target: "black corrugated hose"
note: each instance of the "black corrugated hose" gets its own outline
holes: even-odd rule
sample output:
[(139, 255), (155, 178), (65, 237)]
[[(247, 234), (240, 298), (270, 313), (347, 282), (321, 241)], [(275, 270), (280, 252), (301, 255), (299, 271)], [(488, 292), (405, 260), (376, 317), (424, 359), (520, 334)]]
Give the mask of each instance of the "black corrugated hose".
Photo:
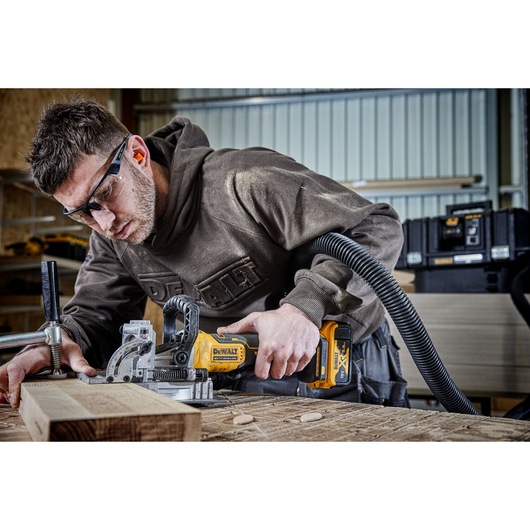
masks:
[(386, 270), (382, 264), (363, 247), (354, 241), (338, 233), (329, 233), (318, 237), (309, 246), (309, 252), (326, 254), (341, 261), (361, 277), (374, 291), (381, 301), (394, 322), (421, 374), (436, 398), (449, 412), (480, 415), (478, 411), (456, 385), (452, 380), (441, 360), (424, 326), (411, 302), (392, 275)]

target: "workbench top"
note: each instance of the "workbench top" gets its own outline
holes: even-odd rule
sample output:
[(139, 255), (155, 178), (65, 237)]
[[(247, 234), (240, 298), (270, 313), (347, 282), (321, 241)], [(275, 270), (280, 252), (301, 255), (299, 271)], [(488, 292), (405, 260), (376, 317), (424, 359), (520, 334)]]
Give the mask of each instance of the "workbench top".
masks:
[[(530, 441), (530, 422), (509, 419), (412, 409), (394, 408), (337, 401), (282, 396), (260, 395), (222, 391), (217, 394), (221, 403), (200, 407), (202, 432), (201, 440), (206, 442), (239, 441), (301, 442), (306, 441), (409, 441)], [(0, 441), (31, 441), (31, 437), (18, 412), (7, 405), (0, 405)], [(253, 416), (251, 423), (237, 425), (233, 419), (242, 415)], [(301, 421), (301, 416), (319, 412), (322, 418), (312, 421)]]

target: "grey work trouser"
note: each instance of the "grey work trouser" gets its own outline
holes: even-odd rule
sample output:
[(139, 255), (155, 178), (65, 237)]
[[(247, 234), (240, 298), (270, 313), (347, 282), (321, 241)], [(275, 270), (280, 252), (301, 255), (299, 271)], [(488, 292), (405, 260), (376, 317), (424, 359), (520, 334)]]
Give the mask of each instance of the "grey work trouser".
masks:
[(264, 380), (259, 379), (250, 371), (239, 375), (233, 383), (227, 386), (231, 389), (246, 392), (282, 395), (292, 395), (315, 398), (328, 399), (402, 407), (410, 407), (407, 392), (407, 384), (402, 375), (399, 359), (398, 347), (390, 334), (388, 323), (385, 321), (373, 334), (362, 341), (353, 345), (351, 359), (352, 382), (345, 386), (337, 386), (330, 389), (314, 389), (299, 381), (295, 375), (282, 378), (281, 380), (270, 379)]

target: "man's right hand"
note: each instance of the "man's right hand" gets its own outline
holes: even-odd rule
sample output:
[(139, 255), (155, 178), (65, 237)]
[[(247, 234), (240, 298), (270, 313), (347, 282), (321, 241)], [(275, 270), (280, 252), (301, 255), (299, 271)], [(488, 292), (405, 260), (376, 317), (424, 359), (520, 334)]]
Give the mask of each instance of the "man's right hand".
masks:
[[(18, 408), (20, 400), (20, 394), (21, 384), (26, 377), (35, 374), (52, 365), (50, 347), (45, 344), (28, 345), (8, 362), (0, 366), (0, 403), (10, 403), (13, 408)], [(82, 354), (81, 350), (78, 345), (69, 338), (63, 330), (62, 334), (61, 355), (60, 357), (61, 364), (69, 366), (73, 371), (91, 376), (96, 375), (96, 369), (90, 366)]]

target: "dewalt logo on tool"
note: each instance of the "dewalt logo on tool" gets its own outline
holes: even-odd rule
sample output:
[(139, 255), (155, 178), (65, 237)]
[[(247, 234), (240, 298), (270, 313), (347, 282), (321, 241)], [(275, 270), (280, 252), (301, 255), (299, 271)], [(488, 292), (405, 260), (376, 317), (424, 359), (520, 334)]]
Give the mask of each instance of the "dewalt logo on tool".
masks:
[(344, 341), (337, 341), (335, 350), (334, 351), (334, 369), (336, 381), (337, 384), (344, 384), (348, 382), (350, 377), (349, 372), (349, 349)]
[(217, 347), (213, 349), (213, 360), (220, 360), (233, 361), (238, 359), (239, 355), (239, 349), (232, 347)]

